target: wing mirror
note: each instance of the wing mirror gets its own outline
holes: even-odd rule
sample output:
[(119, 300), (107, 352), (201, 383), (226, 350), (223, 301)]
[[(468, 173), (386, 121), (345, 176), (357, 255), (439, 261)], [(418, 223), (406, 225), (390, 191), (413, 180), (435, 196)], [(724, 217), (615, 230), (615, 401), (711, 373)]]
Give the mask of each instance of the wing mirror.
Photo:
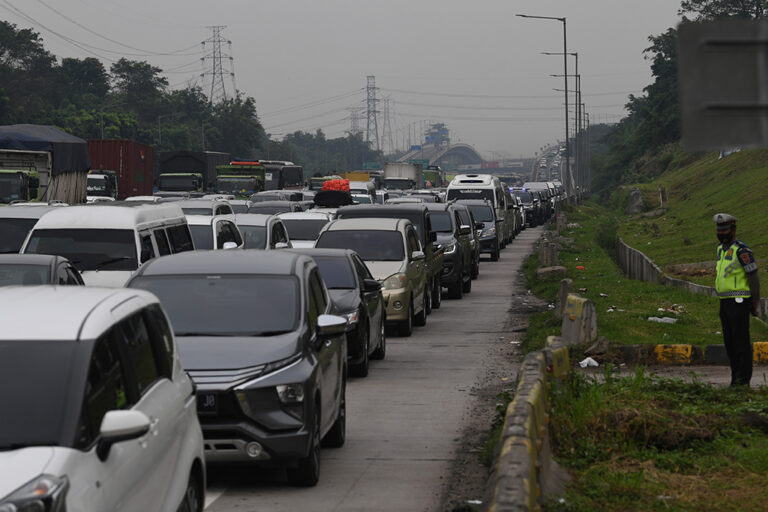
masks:
[(378, 292), (381, 288), (381, 284), (377, 281), (373, 279), (364, 279), (363, 284), (363, 291), (367, 293)]
[(228, 241), (223, 243), (222, 249), (225, 250), (237, 249), (238, 247), (237, 243), (232, 241)]
[(324, 338), (344, 334), (346, 330), (347, 322), (346, 318), (334, 315), (319, 315), (317, 321), (317, 332), (319, 338)]
[(471, 227), (468, 225), (461, 225), (459, 229), (459, 234), (462, 235), (470, 235), (472, 232)]
[(289, 243), (283, 242), (279, 242), (277, 243), (276, 243), (274, 248), (277, 249), (284, 249), (291, 248), (291, 246)]
[(475, 222), (475, 228), (476, 230), (480, 230), (484, 228), (485, 227), (485, 223), (483, 222)]
[(414, 251), (411, 256), (411, 259), (414, 261), (424, 260), (425, 259), (425, 255), (423, 251)]
[(98, 456), (101, 461), (105, 461), (113, 444), (120, 442), (139, 438), (146, 434), (150, 428), (150, 420), (148, 416), (142, 412), (133, 410), (113, 410), (107, 412), (103, 418), (100, 428), (100, 439), (96, 451)]

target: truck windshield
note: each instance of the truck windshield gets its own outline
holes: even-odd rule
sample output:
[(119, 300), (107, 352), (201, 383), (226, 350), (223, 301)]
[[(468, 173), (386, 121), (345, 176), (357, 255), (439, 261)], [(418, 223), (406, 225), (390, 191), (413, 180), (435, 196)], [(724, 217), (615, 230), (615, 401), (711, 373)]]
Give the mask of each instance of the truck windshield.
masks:
[(109, 196), (107, 189), (107, 180), (103, 177), (90, 177), (90, 175), (87, 179), (87, 195), (92, 196)]
[(199, 187), (199, 179), (196, 177), (187, 175), (183, 176), (165, 176), (161, 175), (158, 180), (158, 188), (162, 191), (196, 191)]
[(385, 181), (386, 188), (389, 189), (405, 190), (413, 188), (414, 184), (413, 181), (406, 179), (401, 179), (387, 178)]
[(299, 167), (285, 167), (280, 171), (281, 175), (282, 188), (292, 188), (303, 187), (304, 183), (303, 168)]
[(67, 398), (74, 386), (80, 387), (74, 365), (75, 354), (80, 353), (82, 341), (23, 341), (1, 340), (0, 345), (4, 369), (0, 374), (0, 405), (3, 411), (3, 426), (0, 430), (0, 452), (28, 446), (44, 446), (71, 445), (72, 440), (64, 441), (64, 435), (69, 429), (65, 423), (78, 415), (68, 408), (72, 406), (77, 408), (81, 404), (67, 404)]
[(25, 253), (58, 255), (68, 258), (79, 271), (100, 270), (108, 271), (121, 270), (134, 270), (138, 268), (137, 247), (134, 231), (127, 229), (37, 229), (32, 232)]
[(0, 253), (18, 253), (20, 250), (26, 237), (36, 223), (38, 219), (12, 218), (0, 218)]
[(219, 177), (216, 182), (217, 193), (239, 195), (251, 195), (258, 191), (261, 187), (256, 186), (261, 183), (254, 178), (232, 177)]
[(9, 203), (14, 200), (27, 199), (23, 194), (22, 187), (22, 175), (18, 173), (0, 173), (0, 203)]

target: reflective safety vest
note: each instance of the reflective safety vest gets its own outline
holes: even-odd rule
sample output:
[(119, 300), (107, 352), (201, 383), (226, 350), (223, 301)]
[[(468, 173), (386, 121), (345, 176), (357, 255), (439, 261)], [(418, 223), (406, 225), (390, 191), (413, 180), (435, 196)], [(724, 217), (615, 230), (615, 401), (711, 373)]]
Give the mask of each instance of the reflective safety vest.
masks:
[(735, 243), (725, 250), (722, 245), (718, 245), (717, 251), (716, 284), (716, 290), (719, 298), (734, 298), (739, 297), (746, 298), (751, 296), (745, 270), (742, 266), (738, 254), (740, 248), (739, 244)]

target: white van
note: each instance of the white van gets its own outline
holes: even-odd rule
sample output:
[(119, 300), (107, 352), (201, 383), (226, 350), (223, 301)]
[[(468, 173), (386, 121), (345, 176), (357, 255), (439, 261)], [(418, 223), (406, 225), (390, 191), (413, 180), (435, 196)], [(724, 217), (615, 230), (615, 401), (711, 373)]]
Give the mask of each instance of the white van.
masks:
[(447, 190), (447, 201), (463, 199), (484, 199), (490, 201), (496, 213), (497, 222), (501, 222), (502, 226), (497, 226), (497, 230), (504, 235), (500, 237), (502, 249), (511, 238), (514, 224), (509, 219), (508, 204), (504, 187), (498, 177), (488, 174), (469, 174), (465, 175), (457, 175), (449, 184)]
[(350, 193), (355, 194), (362, 194), (367, 195), (370, 199), (370, 204), (376, 204), (376, 190), (373, 182), (369, 181), (350, 181), (349, 184), (350, 189)]
[(91, 205), (73, 206), (51, 210), (40, 219), (29, 234), (20, 252), (59, 255), (68, 258), (80, 272), (86, 285), (91, 286), (121, 287), (141, 264), (155, 257), (194, 249), (191, 235), (184, 215), (180, 207), (172, 203), (154, 205), (137, 203), (112, 203)]

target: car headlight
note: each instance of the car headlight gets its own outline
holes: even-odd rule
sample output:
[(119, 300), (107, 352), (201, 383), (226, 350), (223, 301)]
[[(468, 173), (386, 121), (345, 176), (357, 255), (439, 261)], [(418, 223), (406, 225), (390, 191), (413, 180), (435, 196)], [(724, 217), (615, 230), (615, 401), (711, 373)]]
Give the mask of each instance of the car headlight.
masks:
[(265, 375), (273, 372), (283, 368), (297, 361), (302, 357), (302, 353), (297, 353), (287, 358), (266, 364), (262, 371), (261, 375)]
[(355, 324), (358, 322), (359, 318), (359, 313), (358, 309), (353, 311), (342, 315), (341, 316), (345, 317), (350, 325)]
[(481, 236), (492, 236), (496, 235), (496, 229), (497, 228), (493, 227), (483, 231)]
[(384, 280), (382, 283), (382, 289), (388, 290), (400, 288), (404, 287), (405, 283), (407, 282), (407, 278), (406, 274), (402, 273), (398, 273), (392, 275)]
[(443, 246), (444, 248), (444, 254), (446, 254), (446, 255), (455, 253), (456, 249), (456, 245), (455, 243), (451, 243)]
[(67, 478), (44, 474), (37, 477), (21, 487), (0, 501), (0, 512), (64, 512), (66, 508), (65, 500), (69, 485)]
[(293, 384), (281, 385), (276, 386), (276, 391), (283, 410), (298, 420), (303, 421), (304, 417), (304, 398), (305, 396), (303, 383), (294, 383)]

